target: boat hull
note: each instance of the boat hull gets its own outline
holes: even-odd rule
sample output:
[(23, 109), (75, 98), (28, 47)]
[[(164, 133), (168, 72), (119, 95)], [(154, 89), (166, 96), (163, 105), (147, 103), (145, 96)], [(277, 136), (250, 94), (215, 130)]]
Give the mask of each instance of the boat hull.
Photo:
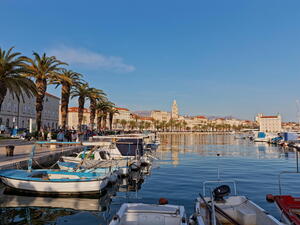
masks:
[(6, 185), (14, 189), (22, 190), (31, 192), (35, 192), (49, 194), (53, 193), (58, 194), (64, 195), (73, 194), (96, 194), (101, 192), (107, 185), (109, 179), (105, 178), (100, 180), (86, 181), (76, 181), (72, 182), (64, 181), (60, 182), (44, 181), (33, 181), (13, 179), (13, 178), (2, 177), (2, 182)]

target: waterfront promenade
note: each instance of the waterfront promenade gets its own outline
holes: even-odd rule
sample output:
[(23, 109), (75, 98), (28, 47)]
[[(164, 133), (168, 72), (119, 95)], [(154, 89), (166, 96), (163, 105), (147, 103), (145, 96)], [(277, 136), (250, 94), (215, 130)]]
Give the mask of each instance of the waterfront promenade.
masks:
[[(31, 153), (34, 142), (23, 141), (19, 140), (2, 140), (0, 143), (0, 169), (9, 169), (13, 168), (17, 169), (21, 169), (27, 168), (27, 165), (30, 153)], [(48, 146), (36, 145), (36, 149), (34, 159), (33, 165), (38, 166), (37, 164), (43, 165), (44, 164), (48, 165), (53, 164), (63, 155), (69, 155), (73, 153), (78, 152), (82, 149), (82, 146), (67, 146), (59, 147), (52, 149)], [(5, 146), (14, 145), (15, 147), (14, 152), (14, 156), (6, 156), (6, 151)]]

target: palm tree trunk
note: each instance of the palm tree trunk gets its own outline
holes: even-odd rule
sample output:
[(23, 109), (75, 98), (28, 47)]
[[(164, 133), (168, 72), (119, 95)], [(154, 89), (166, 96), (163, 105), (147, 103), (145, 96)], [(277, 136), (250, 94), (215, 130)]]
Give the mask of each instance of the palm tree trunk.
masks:
[(0, 82), (0, 112), (2, 108), (2, 104), (7, 93), (7, 88), (4, 83), (5, 82)]
[(107, 129), (106, 128), (107, 117), (107, 113), (106, 112), (103, 116), (103, 130)]
[(36, 118), (37, 130), (38, 132), (41, 130), (42, 124), (42, 118), (43, 104), (46, 91), (47, 87), (47, 83), (46, 79), (37, 79), (36, 82), (37, 91), (36, 102)]
[(79, 131), (81, 131), (83, 118), (84, 106), (85, 101), (84, 97), (81, 97), (81, 95), (78, 99), (78, 106), (79, 104), (78, 113), (78, 119)]
[(95, 123), (94, 120), (95, 122), (96, 110), (96, 100), (92, 98), (90, 98), (90, 120), (91, 130), (95, 129), (94, 128)]
[(61, 113), (62, 129), (66, 130), (67, 123), (68, 107), (70, 95), (70, 86), (66, 84), (64, 84), (62, 85), (61, 102)]
[(101, 130), (102, 116), (103, 115), (99, 115), (97, 118), (97, 130), (100, 131)]
[(109, 122), (110, 130), (112, 130), (113, 119), (114, 113), (109, 113)]

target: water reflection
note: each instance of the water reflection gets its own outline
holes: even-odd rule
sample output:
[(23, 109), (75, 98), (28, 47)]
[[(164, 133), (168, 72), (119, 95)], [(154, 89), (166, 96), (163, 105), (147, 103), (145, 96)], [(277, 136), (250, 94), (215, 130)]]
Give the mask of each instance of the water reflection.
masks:
[(294, 157), (294, 150), (290, 148), (286, 148), (275, 146), (270, 145), (267, 143), (256, 143), (251, 141), (247, 139), (238, 139), (231, 135), (218, 135), (196, 134), (168, 134), (160, 136), (163, 144), (160, 157), (165, 160), (171, 160), (172, 164), (176, 166), (180, 163), (180, 159), (179, 154), (183, 154), (194, 153), (198, 154), (202, 156), (214, 156), (219, 155), (225, 157), (245, 157), (264, 158), (268, 159), (277, 158), (283, 158)]
[[(0, 211), (1, 215), (0, 224), (107, 224), (123, 202), (133, 202), (156, 203), (161, 196), (167, 198), (171, 204), (177, 204), (184, 205), (188, 215), (192, 214), (194, 209), (194, 201), (201, 189), (202, 181), (216, 179), (218, 167), (221, 171), (221, 176), (226, 179), (233, 179), (237, 181), (239, 194), (245, 195), (274, 215), (278, 215), (274, 206), (265, 202), (265, 195), (269, 193), (278, 194), (278, 174), (284, 170), (295, 170), (295, 153), (293, 149), (283, 148), (262, 143), (255, 143), (245, 139), (238, 139), (231, 135), (176, 134), (169, 135), (161, 135), (161, 145), (157, 153), (158, 160), (150, 167), (138, 172), (131, 173), (128, 178), (120, 179), (118, 183), (110, 188), (99, 198), (60, 198), (25, 196), (21, 196), (6, 190), (4, 194), (0, 194)], [(283, 179), (283, 189), (284, 193), (299, 195), (298, 190), (300, 179), (287, 174)]]

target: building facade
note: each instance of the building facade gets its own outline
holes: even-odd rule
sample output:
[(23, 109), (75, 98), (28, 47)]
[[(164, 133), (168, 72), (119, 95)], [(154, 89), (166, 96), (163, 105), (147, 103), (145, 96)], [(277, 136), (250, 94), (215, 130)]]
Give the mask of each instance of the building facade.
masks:
[[(131, 112), (126, 108), (114, 108), (118, 110), (118, 113), (115, 113), (113, 119), (113, 128), (115, 129), (122, 128), (121, 124), (120, 123), (121, 120), (125, 120), (127, 121), (132, 120)], [(78, 129), (78, 107), (69, 107), (68, 109), (67, 124), (67, 128), (70, 129)], [(88, 108), (84, 108), (83, 118), (82, 125), (89, 127), (90, 127), (90, 111)], [(94, 122), (94, 124), (97, 124), (97, 117), (96, 115)], [(107, 126), (109, 126), (109, 118), (107, 115)], [(61, 126), (61, 115), (60, 118), (60, 123), (59, 123)]]
[(169, 121), (171, 118), (171, 113), (169, 112), (157, 110), (153, 110), (155, 111), (151, 111), (151, 116), (154, 120), (163, 121)]
[[(8, 128), (25, 128), (30, 129), (30, 124), (34, 124), (36, 119), (36, 98), (34, 97), (29, 98), (24, 94), (24, 102), (21, 97), (19, 102), (11, 93), (7, 93), (4, 99), (0, 113), (0, 124), (5, 126)], [(58, 127), (59, 117), (59, 104), (60, 98), (46, 92), (44, 99), (44, 108), (42, 114), (42, 127), (45, 129), (55, 129)]]
[[(79, 125), (78, 118), (78, 107), (70, 107), (68, 108), (67, 123), (67, 128), (70, 129), (78, 129), (78, 123)], [(84, 109), (82, 125), (89, 125), (90, 112), (89, 109), (85, 108)], [(59, 117), (60, 119), (60, 127), (61, 125), (61, 113)], [(96, 123), (96, 118), (95, 121)]]
[(282, 119), (280, 114), (279, 114), (275, 116), (265, 116), (262, 114), (258, 114), (256, 118), (257, 123), (258, 121), (259, 126), (259, 130), (263, 132), (281, 132), (282, 130)]

